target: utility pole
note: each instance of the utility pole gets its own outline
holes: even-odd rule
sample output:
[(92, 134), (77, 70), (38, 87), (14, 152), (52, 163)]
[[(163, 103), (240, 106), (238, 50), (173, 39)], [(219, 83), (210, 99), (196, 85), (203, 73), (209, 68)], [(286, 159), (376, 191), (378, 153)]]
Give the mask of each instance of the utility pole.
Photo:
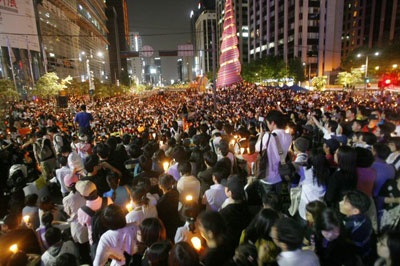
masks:
[(213, 68), (213, 99), (214, 107), (214, 111), (215, 113), (217, 109), (216, 96), (216, 59), (215, 38), (215, 31), (213, 23), (212, 26), (212, 50)]

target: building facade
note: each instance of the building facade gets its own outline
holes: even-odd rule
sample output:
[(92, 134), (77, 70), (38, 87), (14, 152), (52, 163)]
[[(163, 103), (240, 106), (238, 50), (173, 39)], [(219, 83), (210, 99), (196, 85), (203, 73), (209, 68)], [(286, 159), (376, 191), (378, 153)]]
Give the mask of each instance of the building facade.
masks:
[[(238, 40), (238, 46), (240, 54), (240, 59), (241, 63), (248, 61), (248, 46), (249, 40), (248, 13), (249, 3), (252, 0), (233, 0), (233, 4), (235, 11), (235, 16)], [(217, 0), (215, 5), (216, 9), (217, 23), (217, 31), (216, 29), (217, 37), (217, 60), (219, 60), (220, 50), (221, 45), (222, 41), (222, 37), (224, 20), (224, 16), (225, 0)]]
[(360, 47), (366, 46), (370, 48), (384, 46), (400, 39), (400, 1), (396, 0), (345, 0), (344, 7), (343, 25), (342, 46), (342, 56), (347, 56), (349, 52)]
[(128, 71), (130, 79), (134, 80), (136, 84), (139, 84), (143, 82), (143, 76), (142, 65), (143, 59), (139, 57), (141, 51), (143, 46), (142, 43), (142, 39), (139, 33), (137, 32), (132, 32), (129, 34), (130, 38), (130, 51), (133, 52), (137, 52), (138, 56), (136, 57), (132, 57), (127, 59), (128, 61)]
[(249, 0), (249, 14), (248, 18), (249, 30), (249, 47), (248, 52), (249, 58), (249, 62), (258, 58), (269, 55), (282, 56), (285, 61), (295, 58), (300, 58), (307, 67), (308, 72), (306, 76), (310, 79), (315, 76), (334, 75), (336, 71), (340, 66), (341, 60), (341, 42), (343, 15), (343, 0), (303, 0), (299, 1), (291, 0)]
[(201, 76), (213, 70), (212, 39), (212, 27), (214, 27), (214, 34), (216, 30), (216, 15), (215, 11), (210, 11), (206, 10), (201, 13), (196, 22), (195, 33), (196, 31), (195, 56), (195, 64), (196, 74)]
[[(103, 82), (108, 81), (110, 77), (109, 71), (108, 42), (106, 36), (108, 32), (106, 25), (105, 5), (103, 0), (43, 0), (41, 5), (38, 5), (38, 10), (42, 43), (46, 54), (47, 68), (48, 72), (56, 72), (60, 78), (70, 76), (81, 81), (86, 81), (89, 77), (90, 70), (94, 77)], [(90, 63), (88, 68), (87, 60)]]
[[(114, 60), (119, 61), (117, 64), (112, 64), (111, 73), (113, 82), (118, 83), (117, 81), (121, 79), (124, 76), (128, 76), (128, 67), (127, 58), (121, 57), (121, 53), (130, 51), (130, 37), (128, 21), (127, 5), (126, 0), (106, 0), (107, 14), (109, 14), (108, 19), (110, 20), (114, 20), (115, 23), (109, 23), (109, 39), (113, 40), (110, 44), (110, 58)], [(116, 38), (119, 41), (114, 41)]]

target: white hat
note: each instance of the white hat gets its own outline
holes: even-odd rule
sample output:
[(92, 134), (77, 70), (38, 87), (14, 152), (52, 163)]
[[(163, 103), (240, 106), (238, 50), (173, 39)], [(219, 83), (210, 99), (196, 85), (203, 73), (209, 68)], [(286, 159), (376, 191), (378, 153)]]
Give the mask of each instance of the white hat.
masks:
[(76, 189), (82, 196), (87, 197), (94, 191), (98, 189), (97, 188), (96, 185), (92, 182), (88, 180), (84, 180), (86, 181), (81, 181), (77, 182), (75, 187)]

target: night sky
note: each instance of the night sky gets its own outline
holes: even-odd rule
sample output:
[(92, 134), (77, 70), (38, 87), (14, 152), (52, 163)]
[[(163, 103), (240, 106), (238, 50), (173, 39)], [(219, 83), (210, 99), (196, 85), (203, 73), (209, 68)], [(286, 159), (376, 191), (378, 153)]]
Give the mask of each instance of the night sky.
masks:
[[(184, 44), (190, 41), (190, 11), (195, 8), (197, 1), (193, 0), (128, 0), (128, 6), (129, 24), (130, 32), (139, 32), (142, 37), (143, 45), (148, 45), (152, 46), (154, 50), (176, 50), (178, 44)], [(177, 57), (162, 57), (162, 73), (163, 77), (169, 80), (178, 78), (177, 71)], [(171, 35), (155, 36), (158, 34), (167, 34), (169, 33), (181, 33)], [(153, 36), (145, 36), (147, 35), (155, 35)]]

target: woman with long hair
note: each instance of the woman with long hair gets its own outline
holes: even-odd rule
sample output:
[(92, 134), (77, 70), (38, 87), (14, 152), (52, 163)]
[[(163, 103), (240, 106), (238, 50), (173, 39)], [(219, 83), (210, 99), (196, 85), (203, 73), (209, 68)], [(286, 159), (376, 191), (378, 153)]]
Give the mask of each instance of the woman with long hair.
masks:
[(155, 206), (149, 203), (149, 199), (147, 196), (146, 189), (142, 186), (137, 186), (135, 190), (133, 191), (131, 195), (132, 199), (131, 203), (132, 205), (132, 209), (126, 216), (126, 222), (129, 223), (135, 223), (138, 225), (140, 225), (144, 219), (154, 217), (158, 217), (157, 210)]
[(300, 183), (299, 183), (302, 187), (298, 212), (300, 216), (303, 220), (306, 220), (306, 207), (308, 203), (314, 201), (318, 200), (322, 200), (325, 194), (327, 181), (330, 175), (330, 170), (329, 163), (325, 156), (325, 154), (322, 149), (318, 149), (311, 151), (307, 166), (300, 168), (300, 174), (302, 177)]
[(330, 207), (338, 208), (338, 204), (343, 197), (345, 192), (351, 190), (356, 189), (358, 177), (357, 172), (357, 155), (356, 151), (352, 148), (348, 146), (341, 146), (336, 152), (334, 158), (335, 161), (338, 165), (338, 169), (332, 174), (328, 180), (327, 186), (327, 190), (325, 196), (325, 200)]
[(379, 240), (377, 246), (377, 252), (379, 259), (375, 262), (374, 266), (400, 266), (400, 231), (388, 231), (382, 235)]
[(321, 266), (334, 266), (338, 265), (353, 266), (363, 265), (360, 259), (357, 255), (357, 251), (356, 247), (351, 240), (347, 238), (341, 221), (334, 210), (327, 208), (325, 208), (316, 219), (315, 224), (315, 251), (320, 260)]
[(270, 236), (271, 228), (279, 218), (279, 214), (271, 209), (262, 209), (255, 217), (246, 229), (242, 233), (240, 240), (240, 244), (247, 243), (254, 245), (258, 250), (263, 247), (267, 246), (268, 252), (261, 258), (260, 258), (263, 263), (271, 263), (275, 261), (279, 251), (277, 247), (274, 243)]

